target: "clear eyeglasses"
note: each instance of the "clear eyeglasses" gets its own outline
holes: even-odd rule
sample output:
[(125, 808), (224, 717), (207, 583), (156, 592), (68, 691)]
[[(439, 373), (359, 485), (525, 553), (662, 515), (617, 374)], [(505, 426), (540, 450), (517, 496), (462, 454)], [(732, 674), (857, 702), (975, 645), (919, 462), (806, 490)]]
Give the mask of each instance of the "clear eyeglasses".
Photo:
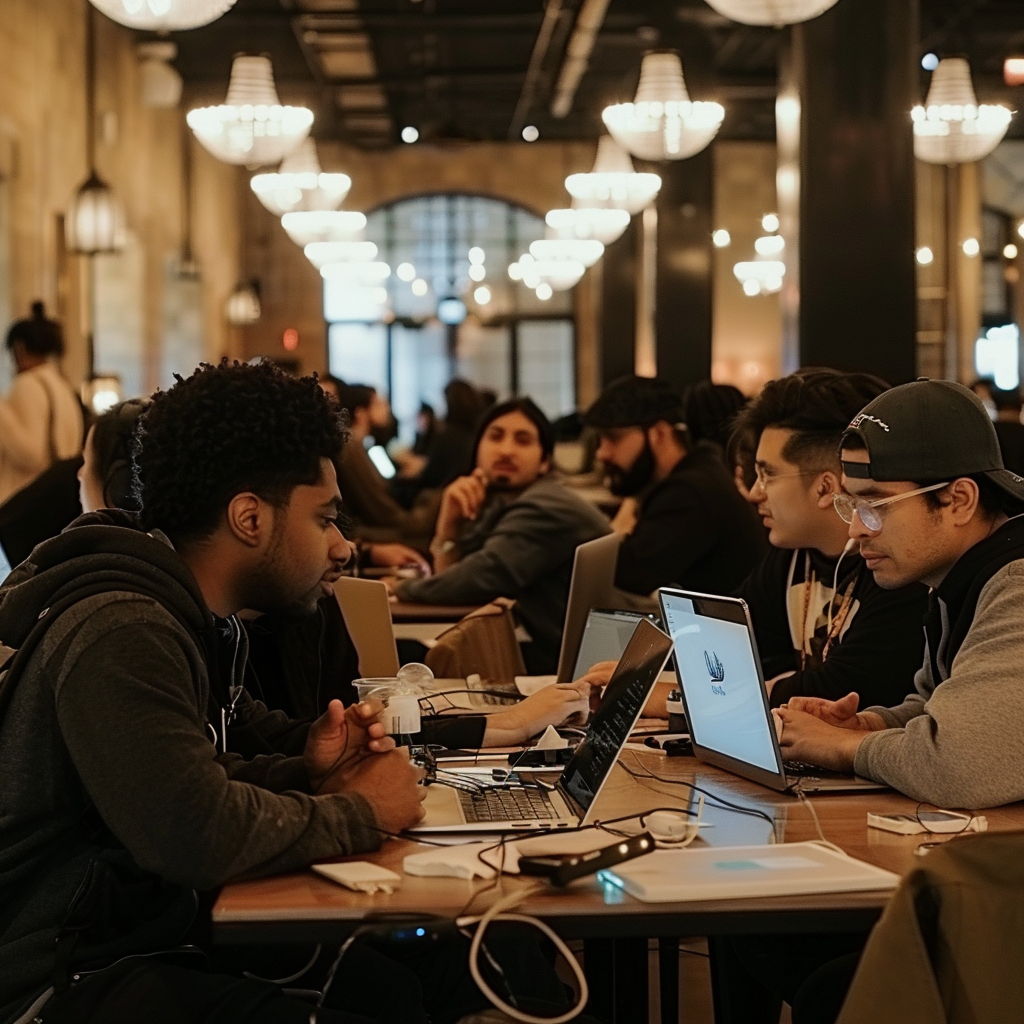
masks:
[(873, 500), (854, 497), (845, 493), (834, 493), (833, 498), (834, 508), (843, 521), (848, 524), (852, 523), (854, 514), (858, 516), (866, 529), (875, 533), (882, 529), (884, 514), (879, 510), (904, 499), (940, 489), (948, 485), (949, 481), (945, 481), (885, 498)]

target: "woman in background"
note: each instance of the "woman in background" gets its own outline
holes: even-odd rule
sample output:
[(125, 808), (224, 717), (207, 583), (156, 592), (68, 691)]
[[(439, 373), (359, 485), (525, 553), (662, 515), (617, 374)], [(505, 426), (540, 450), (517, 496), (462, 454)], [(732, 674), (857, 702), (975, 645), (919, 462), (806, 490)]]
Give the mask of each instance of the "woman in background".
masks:
[(83, 430), (83, 412), (78, 397), (59, 369), (58, 362), (65, 349), (60, 324), (47, 318), (41, 301), (32, 305), (32, 317), (13, 323), (5, 343), (15, 362), (16, 376), (8, 398), (0, 400), (0, 503), (31, 482), (56, 462), (75, 457), (82, 450)]

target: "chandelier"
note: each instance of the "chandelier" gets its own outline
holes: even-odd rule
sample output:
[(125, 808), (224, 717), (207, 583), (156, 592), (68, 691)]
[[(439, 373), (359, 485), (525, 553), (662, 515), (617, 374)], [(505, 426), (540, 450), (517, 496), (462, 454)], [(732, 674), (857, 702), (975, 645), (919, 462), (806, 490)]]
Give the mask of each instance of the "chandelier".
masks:
[(534, 260), (540, 263), (559, 261), (575, 261), (589, 268), (600, 259), (604, 251), (604, 245), (597, 240), (548, 238), (531, 243), (529, 251)]
[(733, 270), (735, 276), (742, 285), (745, 294), (751, 297), (762, 294), (774, 294), (781, 290), (786, 268), (782, 260), (756, 259), (755, 260), (735, 263)]
[(271, 212), (279, 216), (294, 210), (336, 210), (351, 188), (351, 178), (343, 173), (322, 173), (314, 141), (307, 137), (281, 164), (277, 172), (257, 174), (251, 178), (250, 186), (263, 205)]
[(630, 223), (630, 213), (625, 209), (580, 207), (574, 208), (555, 209), (548, 212), (545, 219), (554, 237), (570, 239), (594, 239), (607, 246), (620, 237)]
[(282, 225), (292, 241), (303, 248), (313, 242), (350, 241), (366, 226), (366, 218), (363, 213), (352, 211), (295, 211), (284, 214), (281, 219)]
[(324, 241), (310, 243), (304, 247), (304, 254), (318, 270), (330, 263), (366, 263), (374, 260), (379, 250), (375, 243), (367, 241)]
[(116, 22), (130, 28), (163, 32), (192, 29), (209, 23), (219, 18), (235, 4), (236, 0), (91, 0), (92, 5)]
[(249, 326), (259, 321), (262, 312), (259, 294), (258, 284), (254, 281), (245, 283), (240, 282), (231, 293), (225, 303), (225, 317), (232, 326)]
[(835, 5), (838, 0), (707, 0), (710, 7), (731, 20), (750, 25), (779, 26), (803, 22), (817, 17)]
[(628, 153), (610, 136), (603, 136), (599, 141), (596, 159), (591, 172), (572, 174), (565, 179), (565, 188), (581, 206), (617, 209), (633, 214), (642, 210), (654, 199), (661, 187), (661, 178), (657, 174), (636, 172)]
[(374, 261), (359, 262), (355, 261), (345, 261), (324, 264), (320, 269), (321, 276), (326, 280), (333, 281), (340, 281), (347, 284), (366, 286), (376, 285), (387, 279), (391, 273), (390, 267), (386, 262)]
[[(575, 286), (585, 273), (586, 267), (580, 261), (569, 259), (538, 259), (529, 253), (521, 255), (518, 261), (508, 269), (513, 280), (519, 279), (528, 287), (535, 290), (543, 284), (547, 284), (552, 290), (559, 291), (567, 290)], [(514, 273), (512, 267), (518, 268)]]
[(935, 164), (957, 164), (977, 161), (989, 154), (1004, 137), (1013, 113), (1003, 105), (978, 105), (971, 80), (970, 66), (965, 58), (952, 57), (942, 59), (933, 73), (925, 105), (914, 107), (912, 111), (915, 156), (922, 161)]
[(706, 148), (717, 133), (724, 117), (724, 108), (716, 102), (696, 102), (689, 99), (679, 58), (675, 52), (655, 52), (644, 56), (635, 102), (609, 106), (602, 112), (602, 118), (615, 140), (633, 155), (646, 160), (678, 160), (690, 157)]
[(226, 102), (220, 105), (193, 109), (187, 114), (187, 122), (199, 141), (214, 157), (227, 163), (252, 166), (279, 163), (307, 137), (314, 116), (308, 108), (281, 105), (275, 88), (271, 61), (265, 56), (239, 55), (234, 58)]

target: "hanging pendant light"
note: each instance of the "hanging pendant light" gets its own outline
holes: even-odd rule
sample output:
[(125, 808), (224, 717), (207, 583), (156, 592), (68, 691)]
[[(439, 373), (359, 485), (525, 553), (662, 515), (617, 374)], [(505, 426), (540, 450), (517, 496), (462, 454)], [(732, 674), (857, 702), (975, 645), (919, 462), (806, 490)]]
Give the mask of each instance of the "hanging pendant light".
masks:
[(716, 102), (691, 101), (688, 95), (679, 58), (675, 52), (654, 52), (644, 56), (636, 97), (633, 103), (618, 104), (604, 108), (602, 118), (615, 140), (634, 156), (650, 160), (678, 160), (690, 157), (706, 148), (718, 132), (724, 117), (724, 108)]
[(308, 137), (281, 164), (277, 172), (256, 174), (250, 181), (251, 189), (269, 211), (279, 216), (294, 210), (336, 210), (348, 193), (351, 186), (351, 178), (343, 173), (324, 173), (321, 168), (314, 141)]
[(215, 21), (234, 5), (237, 0), (90, 0), (95, 7), (114, 21), (130, 28), (163, 32), (192, 29)]
[(800, 23), (817, 17), (835, 5), (838, 0), (707, 0), (709, 6), (732, 21), (750, 25), (778, 26)]
[(553, 237), (571, 239), (594, 239), (607, 246), (620, 237), (628, 226), (630, 221), (630, 213), (624, 209), (580, 207), (555, 209), (548, 212), (545, 218), (546, 223), (551, 230)]
[(326, 280), (333, 281), (341, 281), (346, 283), (364, 286), (378, 285), (389, 277), (391, 273), (390, 267), (387, 263), (378, 261), (369, 261), (363, 262), (345, 261), (324, 264), (320, 269), (321, 276)]
[(536, 261), (541, 262), (566, 260), (579, 262), (585, 267), (590, 267), (600, 259), (604, 251), (603, 244), (595, 240), (547, 238), (530, 243), (529, 251)]
[(259, 321), (262, 312), (260, 303), (258, 283), (254, 281), (245, 283), (239, 283), (228, 298), (225, 305), (225, 314), (229, 323), (234, 326), (249, 326)]
[(628, 153), (610, 136), (603, 136), (599, 141), (596, 159), (591, 172), (569, 175), (565, 181), (565, 187), (580, 206), (626, 210), (630, 214), (635, 214), (647, 206), (656, 196), (661, 186), (661, 178), (657, 174), (635, 171)]
[(965, 58), (951, 57), (941, 60), (933, 73), (925, 105), (913, 107), (914, 155), (922, 161), (935, 164), (957, 164), (977, 161), (991, 153), (1005, 135), (1013, 113), (1003, 105), (978, 105), (972, 83), (969, 63)]
[(368, 241), (345, 241), (339, 242), (328, 241), (324, 242), (312, 242), (304, 247), (304, 254), (318, 270), (330, 263), (367, 263), (374, 260), (378, 251), (377, 245)]
[(515, 280), (520, 280), (528, 287), (535, 290), (542, 284), (547, 284), (552, 290), (559, 291), (567, 290), (575, 286), (586, 272), (586, 267), (579, 261), (570, 259), (548, 260), (538, 260), (531, 253), (526, 253), (512, 266), (517, 266), (518, 277), (513, 275), (510, 268), (510, 275)]
[(271, 61), (265, 56), (239, 55), (233, 61), (228, 93), (224, 104), (194, 109), (187, 114), (187, 122), (201, 144), (217, 159), (233, 164), (253, 166), (278, 163), (295, 150), (308, 134), (313, 121), (313, 114), (308, 108), (281, 105), (275, 88)]
[(126, 227), (123, 209), (113, 190), (93, 171), (88, 179), (77, 191), (68, 208), (65, 218), (65, 238), (67, 250), (84, 255), (93, 255), (118, 252), (124, 249), (126, 242)]
[(366, 218), (364, 214), (354, 211), (293, 211), (283, 215), (281, 219), (282, 225), (292, 241), (303, 248), (313, 242), (352, 241), (366, 225)]

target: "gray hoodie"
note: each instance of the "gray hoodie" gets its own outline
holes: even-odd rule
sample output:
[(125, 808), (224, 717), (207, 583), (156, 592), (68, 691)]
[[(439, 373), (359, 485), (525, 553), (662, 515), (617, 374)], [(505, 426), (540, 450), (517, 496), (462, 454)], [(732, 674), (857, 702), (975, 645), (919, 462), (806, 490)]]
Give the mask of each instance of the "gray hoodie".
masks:
[[(300, 868), (317, 858), (376, 849), (381, 841), (368, 803), (356, 795), (311, 796), (303, 760), (272, 751), (301, 749), (305, 730), (249, 699), (238, 684), (246, 653), (239, 633), (215, 622), (186, 566), (165, 541), (135, 530), (127, 518), (107, 519), (123, 525), (96, 525), (97, 517), (85, 517), (63, 534), (39, 546), (0, 590), (0, 642), (21, 647), (36, 621), (85, 586), (99, 590), (56, 617), (17, 678), (1, 679), (0, 700), (0, 1020), (15, 1019), (38, 997), (73, 970), (108, 963), (128, 953), (156, 951), (179, 943), (195, 912), (195, 892), (235, 879)], [(235, 721), (216, 745), (221, 706), (235, 698)], [(236, 752), (235, 735), (245, 747), (245, 756)]]

